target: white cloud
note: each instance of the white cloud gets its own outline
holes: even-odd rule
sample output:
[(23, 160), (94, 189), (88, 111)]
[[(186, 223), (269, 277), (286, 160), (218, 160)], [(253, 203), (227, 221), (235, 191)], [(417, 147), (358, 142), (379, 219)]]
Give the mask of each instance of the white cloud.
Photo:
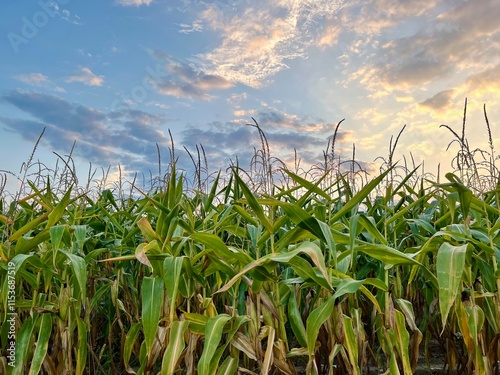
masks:
[(181, 28), (178, 33), (189, 34), (193, 32), (199, 32), (203, 31), (203, 25), (201, 20), (196, 20), (191, 24), (185, 24), (183, 23), (179, 25)]
[[(376, 38), (383, 42), (380, 48), (373, 51), (374, 55), (367, 64), (360, 68), (352, 78), (359, 78), (367, 83), (367, 88), (371, 91), (384, 90), (388, 91), (401, 90), (434, 83), (453, 77), (467, 76), (488, 64), (498, 64), (500, 60), (500, 43), (496, 42), (500, 37), (500, 25), (497, 21), (500, 17), (500, 8), (495, 0), (482, 0), (479, 5), (474, 1), (449, 2), (445, 1), (438, 2), (428, 0), (426, 4), (426, 17), (415, 23), (415, 17), (423, 15), (415, 10), (405, 9), (418, 2), (398, 2), (399, 6), (385, 7), (391, 11), (383, 17), (381, 9), (370, 16), (363, 10), (357, 18), (351, 18), (349, 24), (352, 31), (362, 34), (364, 29), (358, 26), (370, 24), (373, 19), (377, 23), (384, 19), (388, 20), (387, 25), (370, 30), (371, 35), (382, 32), (386, 28), (394, 26), (401, 30), (402, 36), (394, 40), (392, 31)], [(392, 4), (395, 0), (385, 0)]]
[(41, 86), (49, 81), (47, 76), (43, 74), (39, 73), (32, 73), (28, 74), (24, 74), (16, 76), (15, 78), (20, 81), (26, 84), (36, 86)]
[(104, 81), (104, 76), (98, 76), (93, 73), (88, 67), (82, 67), (80, 68), (81, 74), (68, 77), (65, 81), (69, 83), (74, 82), (79, 82), (85, 84), (83, 85), (92, 86), (102, 86), (102, 85)]
[(334, 45), (337, 43), (341, 30), (342, 32), (342, 27), (340, 23), (337, 19), (333, 19), (325, 28), (322, 34), (317, 43), (318, 47), (329, 47)]
[(44, 88), (52, 91), (59, 92), (65, 92), (65, 89), (57, 85), (53, 82), (45, 75), (41, 73), (30, 73), (28, 74), (23, 74), (15, 76), (14, 78), (22, 82), (27, 85)]
[(319, 24), (324, 24), (326, 18), (331, 19), (344, 5), (343, 0), (280, 0), (272, 2), (261, 0), (251, 2), (243, 2), (231, 9), (222, 9), (219, 5), (211, 4), (201, 13), (200, 18), (213, 30), (219, 33), (221, 40), (220, 46), (209, 52), (200, 56), (206, 63), (205, 69), (230, 80), (240, 82), (252, 87), (258, 87), (267, 82), (273, 75), (287, 67), (287, 60), (308, 56), (306, 50), (311, 45), (318, 44), (318, 40), (323, 40), (322, 45), (335, 43), (333, 39), (325, 39), (325, 35), (318, 36), (315, 31)]
[(120, 5), (127, 6), (136, 6), (138, 7), (142, 5), (146, 5), (149, 6), (152, 2), (152, 0), (118, 0), (118, 2)]

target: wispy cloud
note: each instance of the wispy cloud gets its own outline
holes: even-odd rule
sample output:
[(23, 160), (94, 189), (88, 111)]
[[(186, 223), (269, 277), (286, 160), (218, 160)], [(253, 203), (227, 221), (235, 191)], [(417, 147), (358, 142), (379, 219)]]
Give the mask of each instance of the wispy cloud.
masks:
[(44, 144), (52, 150), (59, 152), (67, 152), (76, 140), (75, 155), (102, 166), (121, 164), (129, 169), (138, 168), (143, 172), (150, 168), (150, 160), (156, 160), (156, 144), (163, 148), (167, 147), (170, 143), (161, 128), (167, 120), (162, 117), (137, 110), (128, 110), (109, 112), (104, 112), (85, 106), (67, 101), (56, 96), (16, 90), (0, 98), (0, 101), (14, 106), (34, 119), (29, 120), (22, 118), (0, 118), (0, 122), (10, 131), (17, 133), (29, 141), (35, 141), (45, 126), (46, 130), (43, 139)]
[[(475, 1), (440, 3), (440, 8), (434, 8), (436, 1), (428, 1), (426, 10), (431, 14), (417, 31), (411, 26), (412, 17), (408, 17), (405, 9), (401, 7), (390, 8), (392, 13), (388, 20), (397, 20), (405, 17), (405, 23), (400, 23), (398, 27), (406, 31), (402, 38), (390, 40), (380, 45), (379, 49), (373, 51), (372, 63), (360, 68), (354, 76), (371, 83), (366, 86), (372, 91), (385, 90), (404, 90), (419, 85), (424, 85), (441, 81), (452, 76), (458, 77), (460, 73), (469, 73), (491, 62), (496, 63), (500, 61), (500, 44), (490, 42), (500, 37), (500, 25), (497, 21), (500, 17), (500, 8), (495, 0), (482, 0), (479, 7)], [(362, 12), (353, 25), (364, 24), (375, 17), (364, 17)], [(403, 2), (409, 7), (413, 2)], [(388, 28), (394, 24), (388, 21)]]
[(209, 100), (214, 97), (207, 92), (214, 90), (224, 90), (232, 87), (233, 83), (219, 75), (209, 74), (190, 65), (183, 63), (164, 53), (157, 51), (153, 54), (165, 65), (165, 76), (157, 77), (150, 82), (155, 86), (158, 92), (163, 95), (168, 95), (177, 97), (194, 99)]
[(306, 50), (310, 45), (316, 44), (318, 39), (323, 40), (323, 44), (334, 44), (334, 39), (328, 40), (324, 34), (318, 37), (316, 30), (320, 24), (325, 24), (324, 18), (333, 17), (343, 5), (343, 0), (316, 0), (294, 1), (283, 0), (270, 2), (262, 0), (250, 2), (240, 2), (232, 9), (221, 5), (211, 4), (201, 13), (200, 17), (208, 26), (212, 30), (220, 34), (221, 44), (213, 50), (201, 56), (206, 63), (206, 69), (211, 71), (232, 81), (240, 82), (252, 87), (258, 87), (265, 83), (274, 75), (287, 67), (287, 61), (295, 58), (308, 56)]
[(201, 20), (196, 20), (191, 24), (185, 24), (183, 23), (179, 25), (180, 27), (179, 33), (188, 34), (195, 32), (202, 32), (203, 30), (203, 24)]
[(467, 79), (465, 83), (467, 89), (482, 93), (485, 92), (490, 92), (496, 94), (500, 94), (500, 61), (497, 65), (487, 68), (477, 73), (470, 75)]
[(23, 74), (15, 76), (14, 78), (23, 83), (30, 86), (43, 87), (53, 91), (60, 92), (65, 92), (65, 89), (54, 84), (49, 78), (49, 77), (41, 73), (30, 73), (28, 74)]
[(98, 76), (91, 71), (88, 67), (81, 67), (80, 70), (80, 74), (68, 77), (66, 80), (67, 83), (78, 82), (85, 84), (83, 85), (92, 86), (102, 86), (102, 85), (104, 81), (104, 76)]
[(145, 5), (149, 6), (153, 1), (154, 0), (117, 0), (117, 3), (123, 6), (135, 6), (139, 7), (140, 6)]
[(41, 86), (46, 83), (50, 81), (49, 80), (47, 76), (41, 73), (31, 73), (29, 74), (25, 74), (17, 75), (15, 78), (20, 81), (26, 84), (36, 86)]

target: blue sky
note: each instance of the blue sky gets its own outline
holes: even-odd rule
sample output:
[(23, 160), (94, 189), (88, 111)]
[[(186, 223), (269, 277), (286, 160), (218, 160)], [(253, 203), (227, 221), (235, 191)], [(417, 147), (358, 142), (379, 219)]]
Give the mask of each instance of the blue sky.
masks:
[(375, 175), (377, 156), (387, 156), (390, 137), (407, 125), (400, 140), (396, 160), (411, 152), (417, 164), (425, 159), (426, 171), (435, 172), (438, 164), (447, 169), (454, 151), (445, 152), (451, 135), (438, 125), (446, 124), (460, 130), (464, 99), (468, 97), (468, 135), (473, 146), (487, 148), (487, 134), (481, 106), (486, 103), (494, 139), (500, 134), (497, 125), (500, 118), (500, 8), (495, 0), (399, 0), (279, 0), (275, 1), (123, 0), (56, 0), (2, 1), (0, 16), (0, 169), (18, 172), (43, 128), (47, 128), (34, 158), (52, 167), (56, 158), (53, 152), (67, 156), (75, 140), (74, 165), (86, 173), (90, 161), (94, 167), (111, 167), (115, 173), (119, 164), (124, 174), (157, 172), (157, 143), (166, 162), (172, 132), (181, 166), (189, 170), (190, 161), (182, 147), (196, 153), (196, 145), (203, 145), (211, 169), (227, 168), (230, 160), (246, 165), (260, 141), (256, 129), (245, 125), (254, 117), (268, 136), (272, 154), (291, 164), (296, 149), (305, 169), (319, 161), (337, 122), (343, 119), (335, 149), (347, 159), (355, 143), (357, 160)]

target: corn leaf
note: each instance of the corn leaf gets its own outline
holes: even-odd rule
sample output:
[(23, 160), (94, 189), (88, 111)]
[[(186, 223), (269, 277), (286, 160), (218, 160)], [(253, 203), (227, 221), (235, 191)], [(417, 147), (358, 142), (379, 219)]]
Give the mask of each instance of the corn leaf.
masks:
[(189, 325), (189, 321), (173, 321), (170, 328), (169, 342), (163, 357), (161, 375), (170, 375), (174, 374), (177, 367), (178, 367), (178, 363), (182, 353), (185, 347), (185, 341), (184, 336), (187, 329)]
[(49, 314), (42, 314), (39, 320), (39, 328), (35, 352), (34, 352), (31, 365), (29, 372), (30, 375), (35, 375), (39, 374), (44, 359), (47, 353), (49, 339), (51, 334), (52, 326), (52, 316)]
[(327, 300), (313, 310), (309, 315), (306, 322), (307, 347), (310, 359), (311, 360), (314, 354), (319, 331), (324, 322), (329, 318), (333, 311), (335, 300), (332, 296)]
[(163, 280), (160, 278), (144, 277), (142, 285), (142, 318), (144, 335), (148, 358), (151, 354), (151, 352), (156, 335), (160, 318), (160, 313), (163, 302), (164, 284)]
[(198, 375), (210, 375), (211, 362), (214, 356), (218, 346), (222, 337), (224, 326), (231, 318), (228, 314), (221, 314), (214, 317), (208, 319), (205, 329), (205, 345), (202, 354), (198, 363)]
[(454, 303), (462, 283), (462, 276), (464, 269), (467, 249), (468, 245), (455, 246), (445, 242), (440, 247), (437, 254), (436, 266), (436, 270), (439, 287), (439, 303), (443, 327), (444, 330), (449, 312)]

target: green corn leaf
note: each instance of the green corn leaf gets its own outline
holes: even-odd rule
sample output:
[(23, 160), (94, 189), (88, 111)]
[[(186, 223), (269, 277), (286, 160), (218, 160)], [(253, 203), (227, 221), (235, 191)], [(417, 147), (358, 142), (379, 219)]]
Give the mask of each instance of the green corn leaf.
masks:
[(86, 238), (87, 225), (75, 225), (74, 228), (74, 232), (76, 241), (78, 245), (79, 250), (83, 252), (83, 248)]
[(359, 220), (360, 224), (364, 227), (369, 234), (376, 239), (382, 244), (387, 246), (388, 244), (386, 239), (385, 238), (376, 227), (369, 219), (369, 218), (364, 215), (359, 215)]
[(30, 343), (33, 336), (33, 332), (35, 324), (31, 316), (24, 321), (22, 326), (17, 335), (16, 340), (15, 356), (16, 358), (15, 366), (12, 370), (11, 375), (21, 375), (25, 374), (25, 367), (28, 361), (28, 352), (30, 348)]
[(276, 204), (278, 204), (292, 221), (299, 226), (299, 227), (308, 231), (318, 238), (326, 242), (326, 239), (323, 233), (323, 230), (319, 223), (317, 219), (312, 216), (306, 211), (297, 205), (285, 202), (277, 201)]
[(17, 240), (15, 250), (16, 255), (19, 254), (25, 254), (34, 249), (40, 244), (50, 239), (50, 229), (45, 229), (40, 232), (34, 237), (28, 240), (26, 240), (22, 237)]
[(184, 257), (177, 257), (175, 258), (169, 257), (165, 259), (163, 267), (164, 267), (164, 277), (165, 285), (170, 306), (169, 316), (172, 323), (175, 312), (177, 296), (179, 291), (179, 287), (182, 269), (183, 261)]
[(400, 357), (402, 361), (404, 373), (406, 375), (412, 375), (413, 373), (411, 366), (410, 358), (409, 353), (410, 336), (406, 328), (405, 318), (403, 314), (399, 310), (394, 310), (395, 315), (396, 329), (396, 333), (398, 344), (399, 349)]
[(252, 192), (240, 177), (237, 173), (233, 173), (235, 180), (241, 189), (251, 209), (252, 209), (259, 220), (269, 233), (273, 233), (274, 231), (273, 226), (269, 220), (266, 216), (262, 207), (258, 202), (256, 198)]
[(35, 228), (42, 223), (47, 219), (49, 215), (48, 213), (45, 213), (29, 222), (20, 228), (9, 237), (9, 242), (13, 242), (22, 237), (22, 235)]
[(86, 297), (86, 266), (85, 261), (82, 257), (75, 255), (63, 250), (59, 251), (64, 254), (70, 260), (72, 268), (78, 284), (81, 294), (82, 301), (85, 301)]
[(333, 265), (336, 270), (337, 268), (337, 256), (336, 245), (333, 236), (331, 228), (325, 222), (319, 221), (318, 220), (318, 225), (319, 223), (324, 238), (328, 247), (329, 254), (330, 258), (330, 260), (333, 260)]
[(38, 339), (36, 344), (36, 348), (33, 356), (31, 366), (29, 372), (30, 375), (35, 375), (39, 374), (42, 364), (47, 353), (49, 339), (50, 339), (52, 328), (52, 316), (49, 314), (41, 314), (39, 322), (40, 325), (38, 333)]
[(245, 274), (250, 271), (260, 266), (271, 262), (286, 263), (290, 263), (292, 259), (301, 253), (307, 254), (318, 268), (323, 276), (329, 289), (332, 289), (331, 283), (328, 276), (323, 256), (318, 246), (313, 243), (305, 242), (296, 249), (288, 252), (283, 252), (275, 254), (270, 254), (260, 258), (247, 265), (239, 272), (223, 287), (216, 292), (219, 293), (225, 292)]
[(242, 207), (238, 205), (236, 205), (232, 207), (233, 212), (234, 211), (246, 221), (250, 224), (256, 226), (260, 225), (259, 224), (257, 220), (247, 211)]
[(50, 236), (52, 245), (53, 261), (54, 267), (55, 269), (56, 259), (58, 254), (57, 254), (59, 250), (60, 244), (62, 240), (65, 228), (65, 226), (63, 225), (57, 225), (59, 226), (54, 226), (49, 228), (50, 232)]
[(306, 330), (302, 320), (301, 315), (298, 309), (297, 302), (295, 297), (295, 293), (293, 292), (293, 288), (294, 287), (290, 286), (291, 293), (288, 300), (287, 310), (288, 312), (287, 317), (293, 332), (297, 340), (302, 347), (307, 347), (307, 339)]
[(359, 356), (358, 343), (356, 339), (356, 335), (354, 331), (352, 319), (346, 316), (343, 316), (343, 325), (345, 341), (344, 340), (344, 345), (348, 354), (350, 362), (352, 366), (352, 374), (356, 375), (360, 375), (361, 373), (359, 366), (359, 362), (358, 358)]
[(54, 208), (49, 214), (48, 216), (48, 220), (46, 225), (46, 229), (50, 228), (53, 226), (60, 220), (64, 213), (69, 203), (72, 190), (72, 187), (70, 187), (59, 203)]
[(130, 367), (129, 363), (134, 346), (137, 339), (139, 335), (142, 324), (140, 322), (136, 322), (131, 324), (130, 328), (126, 335), (124, 347), (123, 352), (123, 358), (125, 370), (129, 373), (135, 373), (135, 371)]
[(451, 183), (439, 185), (442, 186), (450, 186), (458, 193), (461, 207), (464, 220), (468, 215), (469, 211), (473, 197), (472, 191), (463, 184), (463, 183), (458, 177), (451, 173), (446, 173), (445, 177), (451, 182)]
[(108, 283), (103, 285), (96, 291), (94, 295), (90, 300), (89, 307), (91, 312), (94, 308), (96, 308), (97, 304), (101, 302), (103, 297), (108, 291), (111, 287), (111, 284)]
[(323, 303), (312, 311), (309, 315), (306, 322), (307, 347), (310, 359), (311, 360), (314, 355), (316, 343), (318, 336), (319, 331), (324, 322), (329, 318), (333, 311), (335, 300), (332, 296), (327, 301)]
[(389, 372), (392, 375), (400, 375), (400, 373), (396, 358), (396, 354), (393, 350), (393, 352), (391, 352)]
[[(210, 366), (209, 373), (215, 375), (221, 358), (229, 344), (231, 343), (234, 336), (238, 330), (242, 325), (251, 320), (246, 316), (240, 316), (233, 319), (231, 326), (227, 332), (224, 343), (218, 347), (210, 362)], [(226, 333), (226, 328), (227, 330), (229, 324), (226, 324), (223, 329), (223, 333)]]
[(77, 324), (78, 337), (76, 359), (76, 363), (75, 374), (80, 375), (84, 374), (86, 368), (87, 352), (87, 335), (88, 329), (86, 323), (81, 319), (77, 316), (76, 318)]
[(207, 249), (212, 249), (220, 258), (232, 263), (232, 262), (237, 261), (241, 262), (242, 264), (246, 264), (253, 261), (252, 257), (246, 253), (242, 252), (232, 252), (227, 246), (217, 235), (208, 233), (203, 233), (199, 232), (197, 233), (193, 233), (190, 237), (197, 243), (203, 244)]
[(233, 375), (237, 372), (239, 363), (238, 359), (233, 357), (228, 357), (222, 364), (217, 372), (217, 375)]
[(466, 307), (465, 309), (468, 316), (468, 325), (470, 333), (476, 347), (480, 346), (479, 340), (480, 334), (484, 324), (485, 316), (483, 310), (479, 306), (475, 305), (472, 307)]
[(144, 335), (148, 357), (150, 356), (158, 327), (160, 316), (161, 307), (163, 303), (164, 286), (164, 282), (161, 278), (144, 277), (142, 285), (142, 316)]
[(364, 281), (365, 280), (355, 280), (351, 278), (346, 278), (342, 280), (341, 280), (337, 286), (335, 294), (333, 296), (334, 299), (338, 298), (346, 294), (354, 293), (359, 290), (359, 288), (363, 285)]
[(392, 248), (391, 247), (378, 244), (367, 244), (357, 246), (357, 250), (362, 252), (368, 255), (373, 258), (381, 261), (386, 264), (390, 265), (405, 264), (409, 265), (418, 266), (424, 273), (432, 284), (438, 286), (438, 281), (436, 277), (429, 269), (419, 262), (413, 258), (416, 254), (409, 255)]
[(205, 213), (207, 213), (211, 210), (212, 204), (213, 201), (217, 194), (216, 193), (216, 189), (217, 189), (219, 185), (218, 185), (220, 177), (221, 172), (219, 171), (215, 179), (212, 183), (212, 185), (211, 189), (209, 193), (204, 201), (204, 209)]
[(173, 321), (170, 328), (169, 342), (164, 354), (162, 364), (161, 375), (170, 375), (174, 374), (176, 369), (178, 366), (178, 362), (185, 347), (185, 342), (184, 335), (189, 325), (189, 321)]
[(462, 276), (464, 271), (466, 255), (468, 245), (455, 246), (445, 242), (440, 247), (437, 254), (436, 265), (436, 270), (439, 287), (439, 303), (443, 327), (444, 330), (449, 312), (454, 303), (460, 287), (462, 283)]
[(312, 279), (315, 283), (328, 290), (332, 289), (331, 283), (317, 272), (314, 269), (309, 262), (305, 259), (301, 257), (294, 257), (287, 262), (302, 280)]
[(347, 201), (345, 205), (336, 213), (332, 217), (330, 220), (330, 223), (334, 223), (340, 220), (345, 214), (349, 212), (360, 203), (367, 198), (372, 191), (376, 188), (385, 177), (392, 169), (392, 167), (374, 179), (363, 187), (357, 194)]
[(368, 255), (373, 258), (381, 261), (386, 264), (394, 265), (398, 264), (417, 265), (421, 264), (411, 256), (401, 252), (388, 246), (376, 244), (357, 245), (357, 250), (362, 252)]
[(210, 375), (211, 362), (214, 356), (218, 346), (222, 337), (224, 326), (231, 318), (228, 314), (221, 314), (214, 317), (208, 319), (205, 329), (205, 341), (204, 348), (202, 354), (198, 363), (198, 375)]
[[(329, 202), (333, 199), (330, 196), (318, 186), (326, 176), (326, 175), (319, 179), (315, 184), (293, 173), (287, 169), (282, 169), (282, 171), (292, 178), (294, 181), (310, 191), (324, 198)], [(305, 193), (302, 197), (303, 199), (309, 195)]]

